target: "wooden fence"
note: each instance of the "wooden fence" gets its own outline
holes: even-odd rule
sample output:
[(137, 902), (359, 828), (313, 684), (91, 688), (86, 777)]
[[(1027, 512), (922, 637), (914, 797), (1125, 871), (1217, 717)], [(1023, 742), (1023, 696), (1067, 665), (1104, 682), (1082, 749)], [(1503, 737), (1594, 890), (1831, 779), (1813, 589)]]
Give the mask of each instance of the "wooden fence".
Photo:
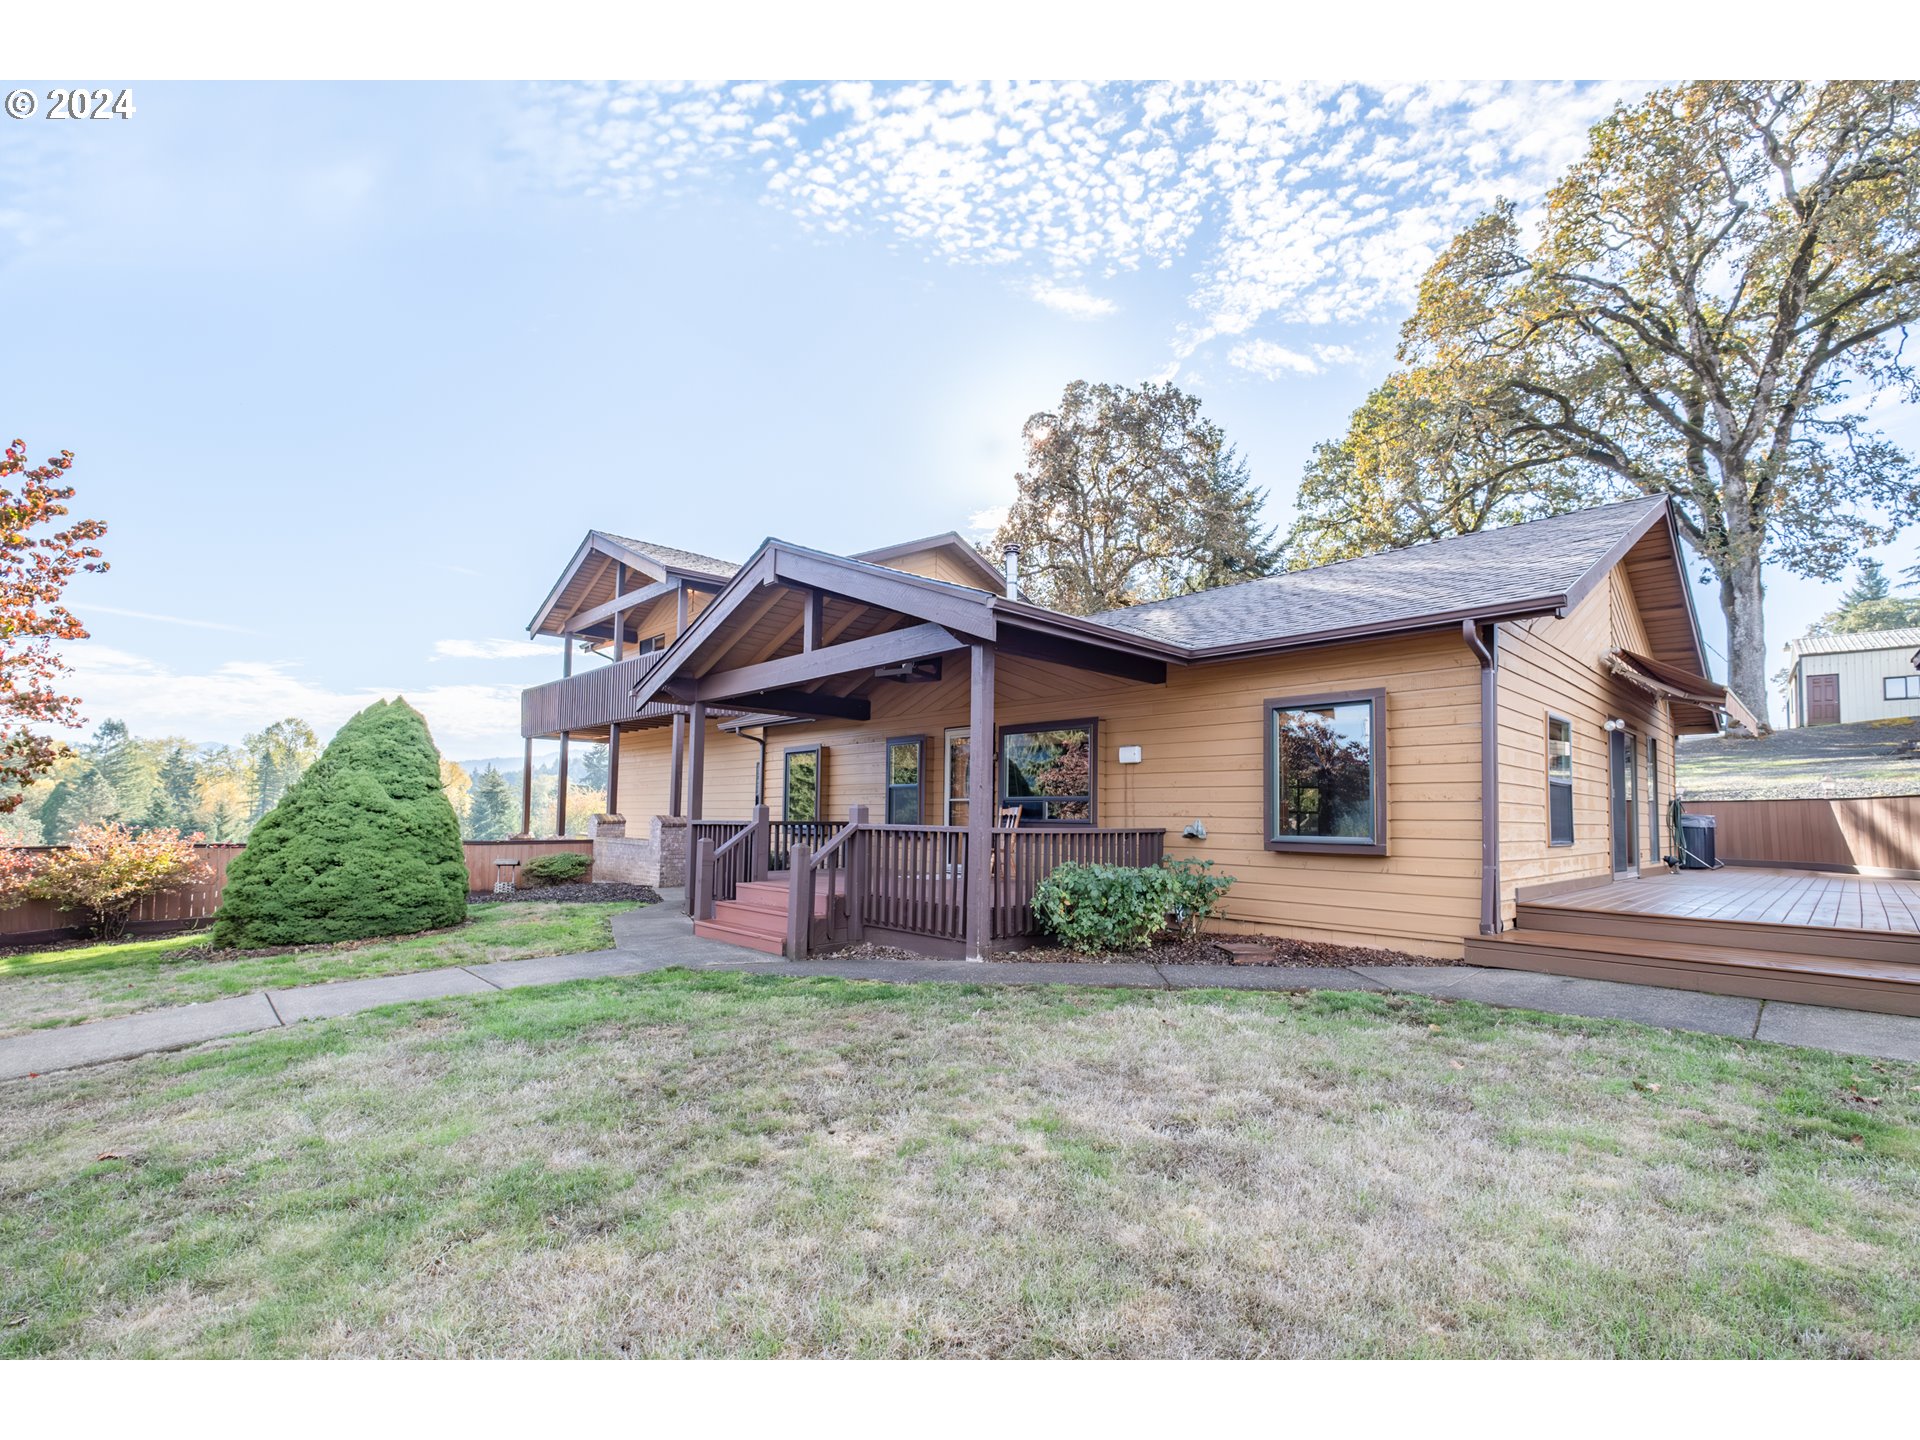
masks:
[[(244, 850), (244, 844), (202, 844), (194, 849), (214, 872), (206, 882), (150, 897), (137, 907), (129, 928), (133, 933), (152, 934), (187, 929), (210, 922), (216, 912), (232, 859)], [(517, 859), (523, 863), (546, 855), (569, 852), (592, 854), (592, 840), (580, 838), (524, 841), (464, 842), (469, 891), (490, 891), (495, 881), (497, 859)], [(0, 945), (30, 945), (80, 937), (84, 929), (72, 923), (75, 917), (44, 901), (30, 901), (0, 912)], [(32, 853), (58, 847), (22, 847)]]
[(1920, 874), (1920, 795), (1857, 798), (1686, 801), (1686, 813), (1715, 817), (1716, 857), (1727, 864)]

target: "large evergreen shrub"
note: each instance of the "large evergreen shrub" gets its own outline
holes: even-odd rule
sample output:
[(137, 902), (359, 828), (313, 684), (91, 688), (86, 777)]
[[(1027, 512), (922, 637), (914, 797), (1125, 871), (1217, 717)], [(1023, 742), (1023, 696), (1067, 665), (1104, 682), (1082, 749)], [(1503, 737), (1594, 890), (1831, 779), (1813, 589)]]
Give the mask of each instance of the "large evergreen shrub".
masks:
[(212, 937), (216, 946), (250, 947), (329, 942), (421, 931), (460, 923), (466, 916), (467, 875), (457, 818), (442, 789), (438, 755), (423, 717), (400, 699), (377, 702), (344, 724), (322, 755), (253, 828), (244, 852), (234, 859)]

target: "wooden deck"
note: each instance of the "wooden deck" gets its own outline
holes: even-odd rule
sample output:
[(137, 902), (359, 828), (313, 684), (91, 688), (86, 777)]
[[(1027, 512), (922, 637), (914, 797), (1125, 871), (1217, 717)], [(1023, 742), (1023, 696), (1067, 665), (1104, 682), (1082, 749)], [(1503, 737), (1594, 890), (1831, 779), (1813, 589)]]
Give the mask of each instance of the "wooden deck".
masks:
[(1797, 1002), (1920, 1016), (1920, 881), (1807, 871), (1742, 868), (1683, 872), (1588, 887), (1521, 901), (1515, 929), (1467, 943), (1468, 962)]

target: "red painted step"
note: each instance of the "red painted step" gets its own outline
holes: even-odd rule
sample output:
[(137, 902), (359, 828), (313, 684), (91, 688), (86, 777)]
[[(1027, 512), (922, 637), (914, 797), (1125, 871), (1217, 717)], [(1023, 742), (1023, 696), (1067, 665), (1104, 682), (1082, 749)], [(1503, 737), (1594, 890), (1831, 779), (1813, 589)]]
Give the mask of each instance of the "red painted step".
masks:
[(715, 921), (695, 921), (694, 930), (696, 937), (718, 941), (774, 955), (781, 955), (784, 950), (784, 937), (770, 937), (761, 933), (739, 929), (715, 919)]

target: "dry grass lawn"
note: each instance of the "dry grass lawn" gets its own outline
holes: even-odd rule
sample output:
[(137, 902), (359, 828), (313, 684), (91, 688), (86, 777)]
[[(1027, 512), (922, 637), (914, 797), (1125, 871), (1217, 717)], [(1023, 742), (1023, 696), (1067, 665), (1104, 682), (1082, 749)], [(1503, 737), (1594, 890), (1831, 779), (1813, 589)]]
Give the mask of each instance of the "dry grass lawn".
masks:
[(913, 986), (674, 972), (408, 1007), (0, 1088), (0, 1352), (23, 1355), (1913, 1356), (1920, 1341), (1920, 1069), (1704, 1037), (1368, 994), (1274, 995)]

